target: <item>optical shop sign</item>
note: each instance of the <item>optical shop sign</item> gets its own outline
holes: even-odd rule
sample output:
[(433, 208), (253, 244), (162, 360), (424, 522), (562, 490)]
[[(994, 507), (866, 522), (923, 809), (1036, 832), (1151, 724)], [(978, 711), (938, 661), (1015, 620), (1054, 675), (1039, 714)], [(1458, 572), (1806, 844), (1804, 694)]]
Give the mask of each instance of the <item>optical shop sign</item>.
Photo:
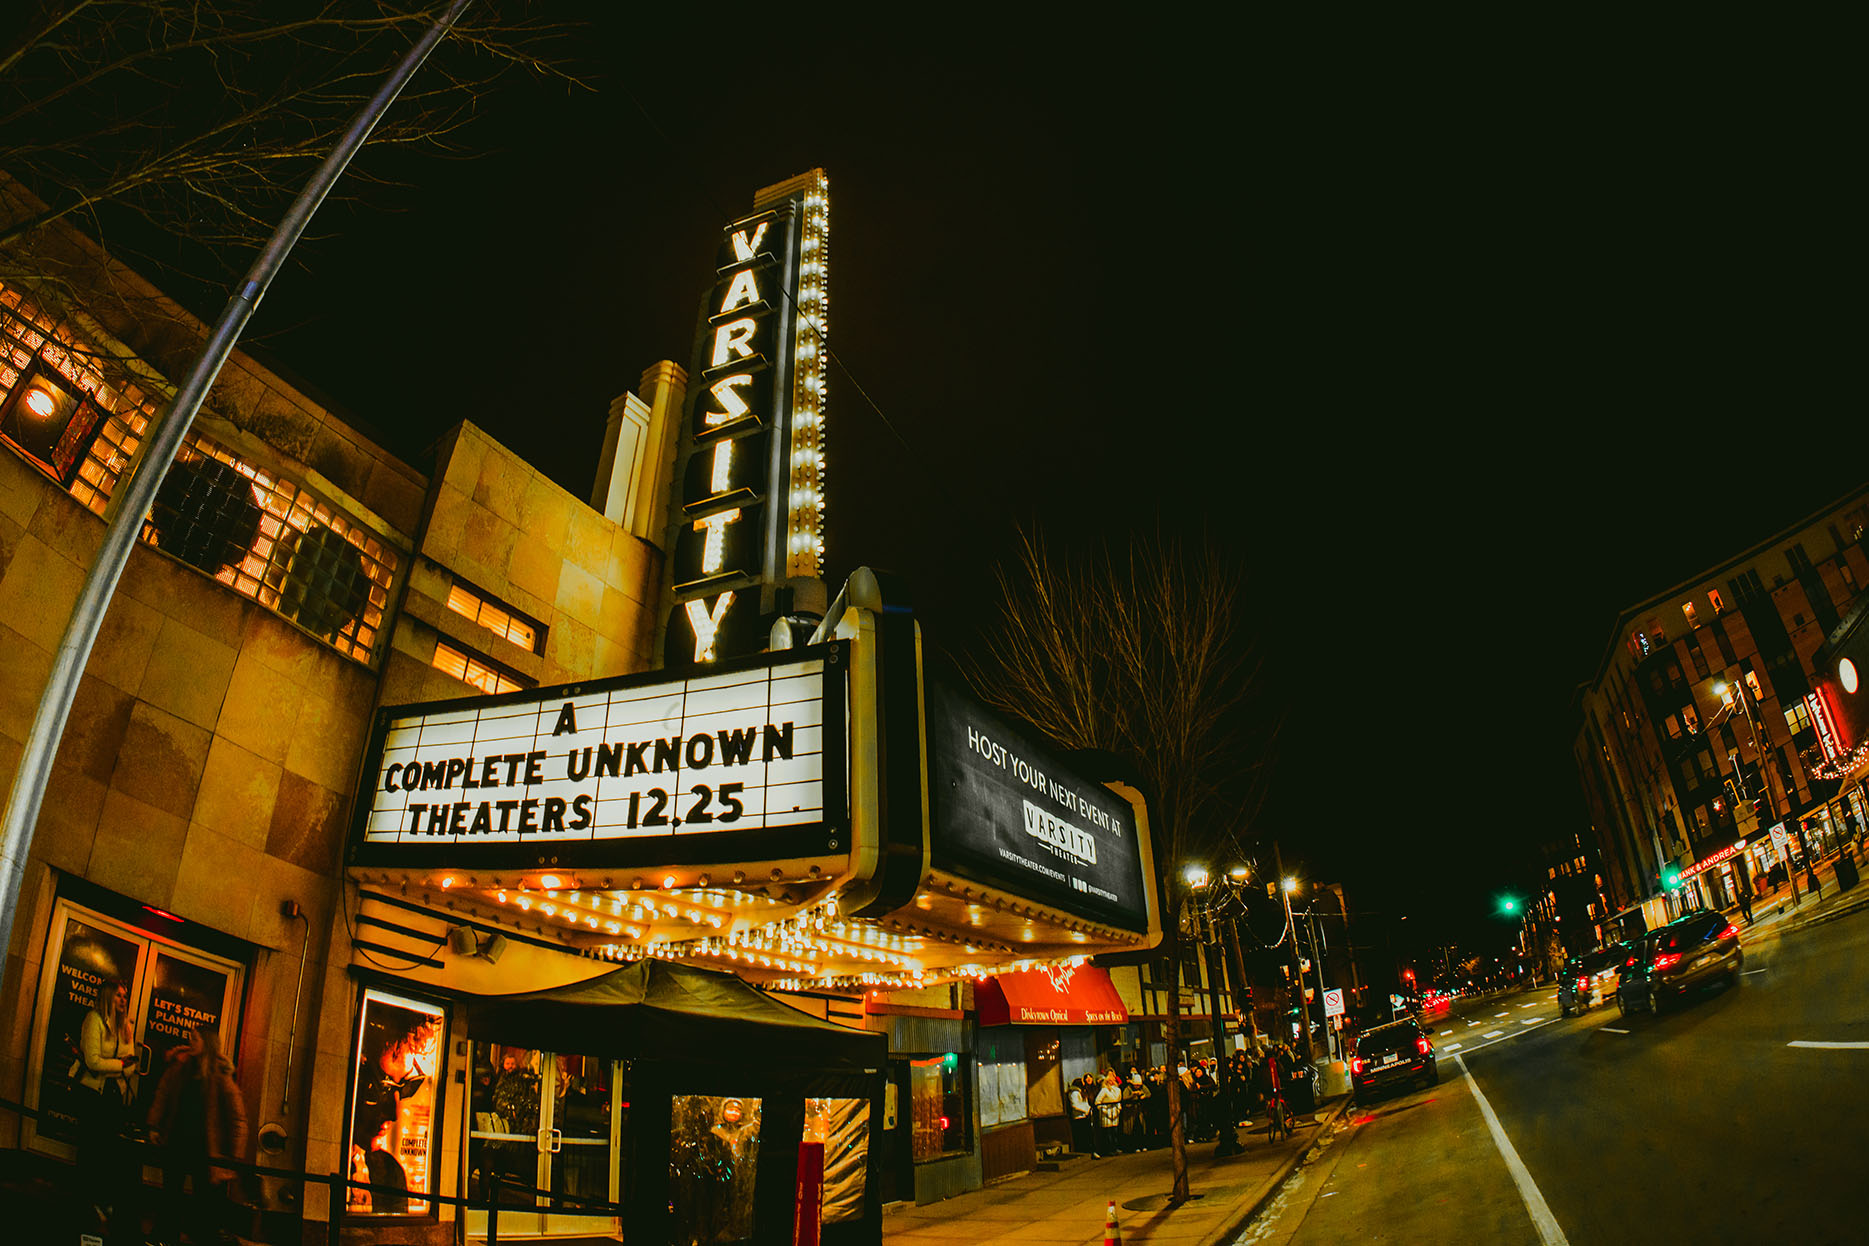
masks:
[(534, 846), (651, 839), (821, 824), (827, 819), (826, 750), (841, 758), (843, 648), (828, 646), (710, 671), (692, 679), (652, 682), (633, 679), (385, 710), (365, 772), (372, 780), (360, 835), (361, 846), (512, 844)]
[(1048, 747), (1009, 726), (970, 698), (930, 679), (928, 683), (931, 808), (931, 855), (934, 865), (1007, 889), (1080, 916), (1133, 930), (1146, 929), (1147, 912), (1134, 811), (1127, 802), (1099, 783), (1076, 774)]

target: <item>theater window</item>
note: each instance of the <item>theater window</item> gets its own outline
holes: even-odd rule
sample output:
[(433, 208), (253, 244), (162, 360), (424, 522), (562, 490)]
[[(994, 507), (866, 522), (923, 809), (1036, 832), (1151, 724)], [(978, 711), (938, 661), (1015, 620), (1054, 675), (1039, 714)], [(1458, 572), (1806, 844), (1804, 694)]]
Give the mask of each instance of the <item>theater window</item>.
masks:
[(431, 663), (435, 668), (488, 694), (495, 694), (517, 691), (533, 686), (533, 681), (504, 668), (482, 655), (474, 654), (439, 640)]
[(458, 579), (451, 587), (446, 603), (449, 609), (527, 651), (535, 653), (542, 651), (543, 626), (496, 598)]
[(148, 388), (146, 380), (132, 375), (120, 360), (88, 343), (78, 332), (16, 288), (0, 285), (0, 437), (37, 467), (59, 481), (81, 504), (100, 515), (164, 397)]

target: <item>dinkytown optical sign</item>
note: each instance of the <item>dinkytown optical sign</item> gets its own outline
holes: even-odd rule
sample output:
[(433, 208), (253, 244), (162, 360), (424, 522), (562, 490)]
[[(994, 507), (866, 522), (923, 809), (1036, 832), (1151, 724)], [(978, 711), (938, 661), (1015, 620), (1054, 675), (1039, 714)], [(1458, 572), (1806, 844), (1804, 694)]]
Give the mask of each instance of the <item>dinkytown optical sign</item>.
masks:
[(721, 664), (689, 679), (633, 677), (505, 695), (387, 708), (379, 712), (366, 761), (351, 849), (351, 864), (415, 867), (485, 863), (489, 866), (695, 864), (824, 854), (848, 848), (844, 728), (847, 645), (839, 643)]

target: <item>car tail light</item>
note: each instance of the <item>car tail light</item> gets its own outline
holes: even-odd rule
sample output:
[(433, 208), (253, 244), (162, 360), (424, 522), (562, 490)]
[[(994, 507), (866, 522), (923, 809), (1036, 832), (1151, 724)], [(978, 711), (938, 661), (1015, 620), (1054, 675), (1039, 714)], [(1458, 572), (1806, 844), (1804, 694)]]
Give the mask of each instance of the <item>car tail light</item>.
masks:
[(1722, 939), (1733, 937), (1737, 935), (1737, 927), (1733, 924), (1729, 923), (1716, 937)]
[(1428, 1054), (1431, 1049), (1431, 1044), (1428, 1038), (1424, 1037), (1419, 1037), (1416, 1044), (1418, 1051), (1422, 1054)]
[(1681, 954), (1675, 953), (1661, 953), (1656, 956), (1653, 963), (1653, 969), (1657, 971), (1667, 970), (1682, 959)]
[(1366, 1062), (1361, 1056), (1353, 1057), (1351, 1064), (1351, 1070), (1353, 1074), (1361, 1075), (1366, 1067)]

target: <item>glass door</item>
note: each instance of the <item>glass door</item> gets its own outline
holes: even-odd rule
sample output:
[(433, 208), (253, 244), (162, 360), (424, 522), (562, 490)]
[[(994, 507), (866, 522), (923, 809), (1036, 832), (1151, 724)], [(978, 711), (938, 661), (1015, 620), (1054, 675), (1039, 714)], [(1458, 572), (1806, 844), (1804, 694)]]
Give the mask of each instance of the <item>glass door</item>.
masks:
[[(576, 1203), (559, 1199), (564, 1195), (610, 1203), (619, 1201), (619, 1167), (614, 1161), (627, 1110), (615, 1064), (602, 1060), (478, 1042), (474, 1043), (474, 1084), (469, 1099), (468, 1192), (478, 1201), (496, 1187), (501, 1237), (615, 1232), (619, 1221), (609, 1214), (580, 1211)], [(487, 1212), (475, 1210), (468, 1214), (467, 1229), (470, 1236), (486, 1236)]]
[(231, 1060), (237, 1050), (237, 1010), (244, 970), (240, 963), (171, 941), (62, 899), (56, 905), (39, 988), (27, 1082), (28, 1104), (39, 1109), (39, 1119), (26, 1121), (27, 1143), (33, 1149), (71, 1158), (76, 1135), (74, 1096), (82, 1071), (79, 1047), (85, 1017), (122, 988), (125, 994), (138, 1073), (131, 1080), (132, 1120), (144, 1120), (170, 1051), (185, 1041), (192, 1029), (212, 1025), (219, 1030), (222, 1054)]
[[(620, 1166), (612, 1162), (627, 1119), (628, 1103), (621, 1099), (617, 1066), (606, 1060), (561, 1054), (554, 1059), (557, 1080), (550, 1111), (553, 1151), (548, 1155), (549, 1187), (555, 1194), (612, 1203), (621, 1202)], [(553, 1209), (544, 1216), (546, 1233), (602, 1233), (616, 1226), (616, 1217), (593, 1214), (574, 1201), (554, 1200)]]

